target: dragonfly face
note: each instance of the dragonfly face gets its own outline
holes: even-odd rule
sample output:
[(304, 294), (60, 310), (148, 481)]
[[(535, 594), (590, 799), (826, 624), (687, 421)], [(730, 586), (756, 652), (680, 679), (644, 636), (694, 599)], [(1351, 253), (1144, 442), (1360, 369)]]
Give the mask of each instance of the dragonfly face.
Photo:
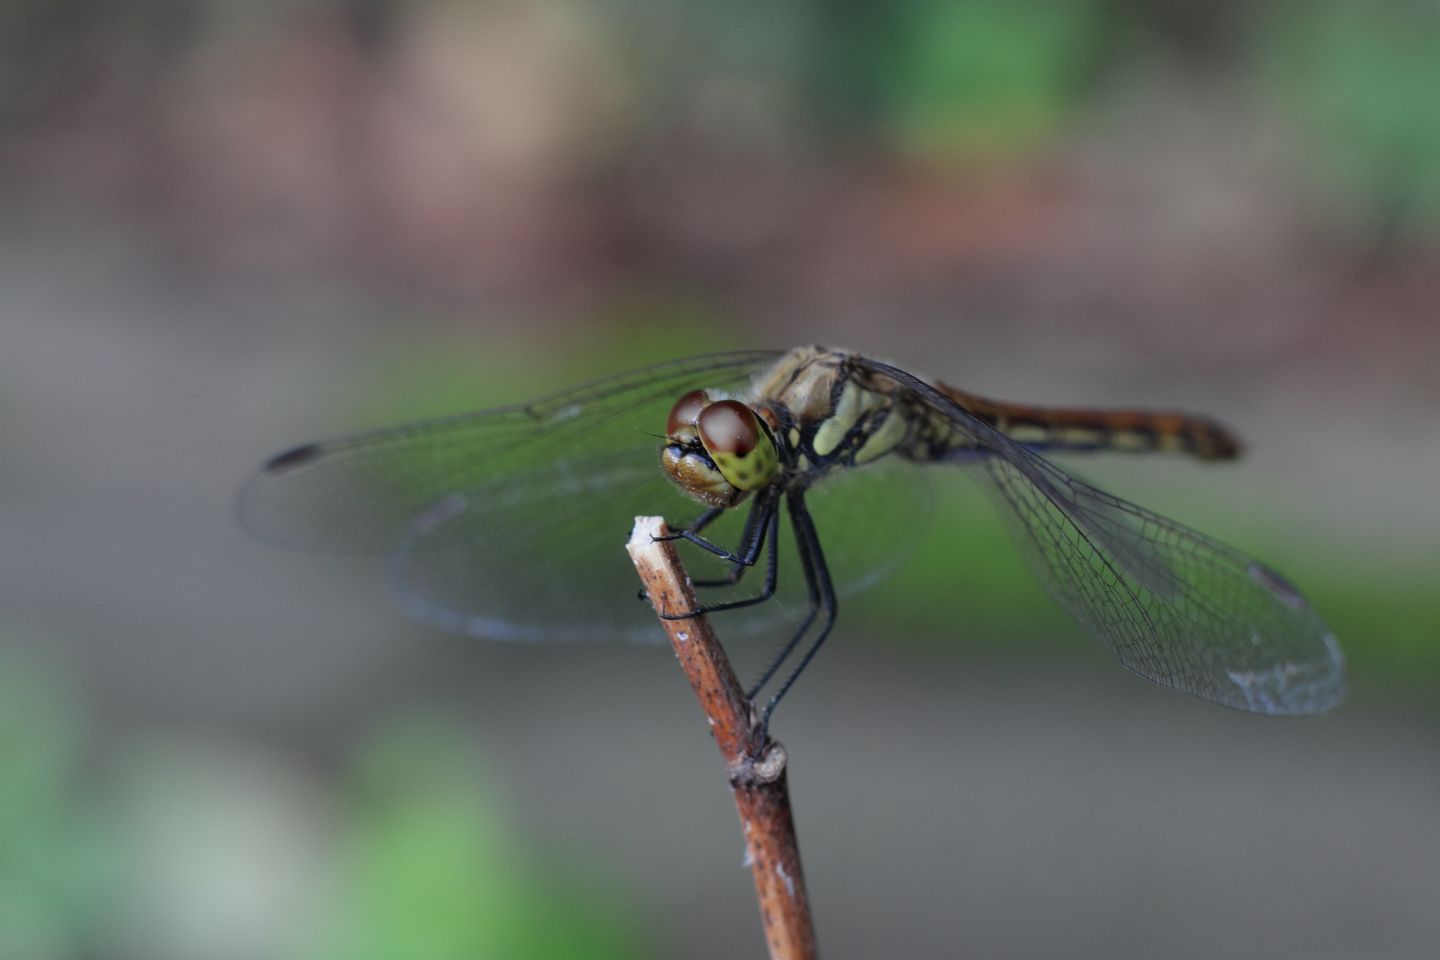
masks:
[[(1171, 452), (1211, 461), (1236, 457), (1240, 444), (1224, 427), (1206, 418), (1171, 412), (1056, 409), (991, 401), (858, 354), (807, 346), (783, 353), (752, 351), (689, 358), (619, 375), (533, 403), (306, 445), (275, 457), (243, 488), (237, 510), (244, 525), (264, 539), (300, 549), (385, 555), (396, 598), (409, 616), (450, 629), (505, 640), (657, 639), (652, 614), (634, 599), (633, 574), (617, 546), (636, 514), (667, 513), (697, 550), (686, 561), (711, 611), (728, 610), (727, 636), (789, 620), (790, 638), (752, 694), (789, 664), (771, 708), (828, 636), (845, 589), (868, 587), (905, 552), (908, 534), (925, 529), (926, 478), (965, 473), (989, 494), (1033, 569), (1054, 599), (1128, 668), (1152, 680), (1237, 709), (1270, 714), (1309, 714), (1331, 709), (1345, 696), (1344, 661), (1334, 637), (1300, 592), (1269, 566), (1194, 530), (1079, 481), (1044, 457), (1051, 452)], [(785, 580), (796, 602), (771, 604), (780, 566), (802, 574)], [(667, 430), (657, 471), (653, 430), (663, 420)]]
[(771, 430), (750, 407), (734, 399), (713, 399), (707, 391), (696, 390), (685, 394), (676, 402), (667, 419), (667, 442), (661, 453), (661, 469), (684, 494), (710, 507), (730, 508), (739, 504), (746, 495), (773, 482), (779, 472), (779, 453)]

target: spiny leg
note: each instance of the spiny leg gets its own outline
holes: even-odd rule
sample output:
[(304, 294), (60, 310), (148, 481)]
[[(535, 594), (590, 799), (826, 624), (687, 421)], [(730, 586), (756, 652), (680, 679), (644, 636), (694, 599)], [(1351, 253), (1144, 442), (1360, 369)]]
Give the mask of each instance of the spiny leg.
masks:
[[(747, 514), (741, 534), (737, 551), (738, 558), (732, 562), (730, 571), (725, 577), (693, 580), (692, 584), (697, 587), (707, 587), (730, 586), (738, 583), (748, 568), (753, 565), (766, 536), (764, 511), (760, 509), (762, 499), (769, 499), (778, 503), (778, 499), (768, 491), (763, 491), (757, 497)], [(695, 522), (686, 528), (690, 533), (697, 533), (725, 508), (710, 508)], [(682, 534), (672, 535), (672, 539), (686, 539)], [(746, 557), (750, 557), (750, 563), (745, 562)], [(701, 519), (705, 522), (697, 526)]]
[[(725, 512), (727, 508), (718, 506), (709, 508), (684, 527), (686, 531), (697, 534)], [(682, 534), (675, 533), (657, 539), (669, 540), (682, 538)]]
[(801, 630), (796, 633), (779, 659), (783, 661), (794, 648), (814, 620), (817, 612), (823, 612), (824, 616), (818, 634), (804, 653), (799, 663), (782, 684), (778, 692), (769, 700), (760, 715), (760, 728), (766, 731), (774, 709), (804, 671), (825, 641), (834, 624), (838, 607), (833, 585), (813, 521), (805, 504), (802, 492), (795, 492), (786, 497), (798, 549), (810, 592), (812, 609)]
[[(779, 563), (778, 552), (779, 536), (778, 531), (779, 511), (777, 502), (770, 509), (767, 523), (768, 531), (768, 548), (764, 583), (759, 593), (753, 596), (701, 607), (698, 612), (707, 613), (736, 609), (759, 604), (773, 597), (777, 589)], [(766, 543), (766, 535), (762, 533), (760, 543)], [(738, 567), (742, 570), (748, 567)]]
[(798, 523), (795, 519), (793, 497), (788, 503), (791, 509), (793, 531), (796, 537), (796, 546), (806, 579), (809, 603), (808, 615), (793, 632), (786, 644), (780, 649), (762, 675), (747, 691), (747, 697), (753, 701), (774, 676), (782, 665), (791, 655), (810, 628), (821, 610), (819, 585), (813, 573), (813, 556), (806, 541), (800, 537)]
[[(703, 512), (683, 528), (692, 533), (697, 533), (702, 530), (725, 512), (726, 508), (722, 507), (711, 507)], [(683, 539), (683, 535), (679, 533), (672, 533), (665, 536), (654, 538), (658, 540), (672, 540)], [(643, 586), (636, 594), (637, 599), (648, 603), (649, 598)], [(747, 530), (749, 523), (749, 518), (747, 517)]]
[[(699, 604), (695, 609), (679, 614), (658, 613), (662, 619), (673, 620), (688, 619), (702, 614), (737, 609), (758, 604), (770, 599), (775, 594), (778, 578), (778, 531), (779, 509), (778, 497), (770, 496), (756, 502), (747, 521), (747, 527), (757, 517), (760, 517), (754, 528), (760, 532), (753, 540), (741, 562), (752, 567), (768, 538), (768, 550), (765, 581), (760, 593), (750, 597), (708, 605)], [(724, 585), (732, 581), (718, 581), (715, 585)], [(704, 582), (696, 581), (697, 586)]]
[(753, 502), (747, 518), (739, 547), (740, 553), (733, 552), (700, 535), (696, 531), (714, 520), (725, 508), (712, 508), (706, 511), (687, 528), (654, 539), (668, 541), (685, 540), (728, 563), (749, 566), (753, 565), (759, 552), (759, 544), (747, 545), (746, 539), (753, 537), (757, 529), (764, 530), (756, 522), (756, 512), (769, 508), (777, 501), (773, 488), (766, 488)]
[[(791, 637), (774, 657), (763, 673), (746, 691), (747, 698), (753, 701), (764, 687), (772, 679), (786, 659), (789, 657), (818, 615), (820, 608), (816, 595), (812, 589), (809, 611), (805, 618), (793, 633)], [(802, 556), (802, 568), (806, 565)], [(807, 582), (809, 577), (807, 568)]]
[[(763, 673), (744, 693), (747, 699), (755, 699), (780, 669), (780, 665), (788, 659), (819, 614), (819, 589), (811, 572), (811, 557), (806, 551), (805, 545), (796, 534), (795, 544), (801, 558), (801, 569), (805, 571), (805, 588), (809, 593), (809, 611), (791, 636), (773, 657)], [(792, 531), (796, 531), (793, 512), (792, 506)]]
[[(728, 508), (716, 506), (706, 510), (685, 526), (683, 532), (675, 532), (655, 539), (667, 541), (687, 539), (686, 534), (697, 534), (726, 512)], [(727, 585), (737, 583), (747, 566), (737, 560), (728, 579), (693, 581), (694, 586), (710, 586)], [(747, 517), (741, 540), (743, 553), (745, 541), (750, 537), (756, 514), (753, 506)], [(646, 591), (642, 588), (635, 594), (638, 600), (648, 602)]]

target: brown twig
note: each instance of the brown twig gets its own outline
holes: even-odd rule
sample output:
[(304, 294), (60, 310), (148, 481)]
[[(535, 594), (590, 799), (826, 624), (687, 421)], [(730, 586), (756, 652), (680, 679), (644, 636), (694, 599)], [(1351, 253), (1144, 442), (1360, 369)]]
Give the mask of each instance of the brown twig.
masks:
[[(661, 619), (679, 661), (699, 699), (725, 763), (742, 826), (771, 960), (815, 960), (818, 955), (790, 806), (786, 776), (787, 758), (783, 745), (760, 734), (752, 704), (746, 698), (721, 645), (704, 616), (676, 620)], [(671, 541), (656, 539), (669, 534), (662, 518), (638, 516), (627, 548), (657, 613), (682, 613), (696, 608), (694, 591)]]

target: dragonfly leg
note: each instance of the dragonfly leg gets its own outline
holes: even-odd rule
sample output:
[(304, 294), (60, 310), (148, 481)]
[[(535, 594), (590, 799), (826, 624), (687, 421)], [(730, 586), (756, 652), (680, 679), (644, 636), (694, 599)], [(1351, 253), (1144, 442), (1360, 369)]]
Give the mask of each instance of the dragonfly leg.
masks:
[(830, 575), (811, 516), (804, 502), (802, 491), (789, 494), (787, 501), (796, 538), (797, 548), (805, 574), (811, 602), (811, 612), (757, 686), (755, 692), (772, 677), (781, 663), (789, 657), (818, 615), (823, 617), (818, 633), (805, 651), (799, 662), (760, 713), (760, 730), (765, 731), (775, 708), (806, 668), (827, 638), (835, 621), (838, 605)]
[[(819, 585), (813, 574), (813, 564), (808, 545), (799, 535), (798, 521), (796, 521), (797, 546), (806, 580), (809, 597), (809, 609), (805, 618), (793, 632), (786, 644), (779, 650), (763, 673), (746, 691), (747, 699), (754, 701), (762, 690), (773, 678), (783, 663), (787, 660), (810, 629), (821, 609)], [(775, 704), (773, 700), (766, 711), (766, 717)]]
[[(816, 594), (812, 589), (809, 610), (805, 618), (793, 633), (791, 637), (772, 659), (770, 663), (762, 674), (746, 691), (747, 699), (754, 700), (775, 675), (780, 667), (793, 652), (820, 612), (820, 606)], [(809, 578), (807, 569), (807, 582)]]
[[(683, 528), (686, 533), (697, 534), (725, 512), (726, 508), (713, 506), (702, 513)], [(737, 582), (745, 567), (739, 563), (735, 563), (728, 579), (709, 581), (694, 581), (695, 586), (706, 586), (727, 585)], [(747, 518), (741, 542), (743, 545), (751, 534), (754, 517), (753, 509)], [(673, 533), (654, 538), (658, 541), (671, 541), (685, 539), (685, 533)], [(644, 601), (649, 600), (643, 587), (637, 593), (637, 599)]]
[[(727, 510), (723, 507), (711, 507), (703, 512), (683, 528), (684, 531), (697, 534)], [(655, 539), (660, 540), (674, 540), (683, 538), (683, 533), (676, 532)]]
[[(771, 497), (763, 501), (758, 501), (747, 520), (747, 530), (753, 524), (758, 533), (745, 548), (744, 567), (737, 563), (737, 568), (742, 570), (754, 565), (762, 548), (768, 542), (765, 582), (760, 592), (754, 596), (710, 605), (699, 605), (694, 609), (682, 614), (658, 614), (662, 619), (673, 620), (686, 619), (703, 614), (741, 608), (758, 604), (770, 599), (775, 594), (778, 578), (778, 524), (779, 518), (778, 499)], [(694, 585), (724, 585), (738, 581), (738, 576), (728, 581), (696, 581)]]
[(771, 509), (767, 524), (769, 532), (765, 582), (760, 592), (755, 595), (736, 600), (709, 605), (699, 605), (695, 610), (679, 615), (659, 614), (664, 619), (686, 619), (698, 615), (743, 608), (765, 602), (773, 597), (776, 590), (778, 579), (778, 509)]
[[(752, 567), (758, 557), (761, 544), (757, 537), (763, 540), (765, 524), (760, 518), (766, 517), (778, 505), (778, 493), (773, 486), (765, 489), (754, 499), (743, 530), (738, 552), (729, 550), (698, 534), (696, 530), (710, 523), (722, 512), (724, 508), (713, 508), (706, 511), (689, 527), (655, 539), (660, 540), (685, 540), (728, 563)], [(739, 579), (738, 573), (732, 579), (710, 584), (717, 585), (732, 583)]]
[[(680, 530), (653, 539), (657, 541), (670, 541), (685, 540), (731, 564), (733, 568), (727, 578), (693, 581), (695, 586), (718, 586), (736, 583), (741, 577), (745, 568), (754, 564), (759, 545), (752, 550), (746, 545), (754, 535), (753, 528), (758, 499), (748, 515), (738, 550), (733, 552), (698, 534), (727, 509), (718, 507), (708, 509), (688, 525)], [(642, 590), (640, 596), (645, 599)]]
[[(754, 564), (753, 555), (747, 563), (743, 553), (733, 552), (689, 530), (684, 530), (665, 538), (656, 539), (668, 539), (685, 540), (729, 563), (749, 566)], [(740, 548), (744, 550), (743, 543)]]
[[(752, 506), (747, 515), (740, 538), (737, 559), (732, 562), (730, 572), (724, 577), (691, 581), (695, 587), (707, 587), (730, 586), (738, 583), (748, 568), (754, 565), (765, 539), (767, 518), (778, 502), (777, 498), (762, 494)], [(723, 512), (723, 508), (713, 508), (701, 517), (707, 524), (714, 518), (709, 515)], [(692, 533), (699, 532), (695, 523), (686, 528)], [(760, 503), (762, 496), (768, 503)], [(763, 505), (769, 509), (760, 509)], [(684, 539), (677, 535), (676, 539)]]

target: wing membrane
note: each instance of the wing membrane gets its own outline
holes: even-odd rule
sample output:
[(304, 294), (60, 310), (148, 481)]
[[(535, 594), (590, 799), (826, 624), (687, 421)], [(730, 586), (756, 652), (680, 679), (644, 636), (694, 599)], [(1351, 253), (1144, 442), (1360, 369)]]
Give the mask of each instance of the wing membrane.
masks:
[[(512, 641), (658, 640), (662, 637), (649, 606), (637, 599), (637, 581), (621, 550), (636, 514), (662, 514), (673, 524), (685, 524), (701, 511), (665, 478), (658, 464), (659, 432), (675, 399), (695, 387), (745, 394), (755, 372), (774, 360), (774, 353), (748, 352), (693, 358), (623, 374), (534, 403), (406, 426), (301, 447), (276, 458), (243, 488), (237, 508), (244, 526), (264, 539), (301, 550), (386, 555), (391, 590), (399, 607), (413, 619), (473, 635)], [(815, 496), (817, 514), (833, 517), (836, 580), (848, 594), (877, 581), (918, 538), (931, 502), (923, 476), (909, 464), (895, 464), (837, 477)], [(802, 618), (808, 606), (787, 518), (781, 524), (780, 589), (774, 601), (724, 615), (727, 637), (771, 630)], [(682, 545), (688, 570), (696, 580), (721, 578), (729, 569), (705, 552)], [(747, 504), (718, 519), (705, 533), (718, 544), (736, 546)], [(763, 574), (756, 569), (739, 586), (706, 590), (709, 604), (754, 594)]]
[(1238, 709), (1267, 714), (1313, 714), (1333, 708), (1345, 695), (1344, 664), (1337, 642), (1320, 617), (1293, 586), (1264, 564), (1189, 528), (1085, 484), (967, 413), (961, 406), (914, 376), (881, 363), (862, 361), (871, 372), (890, 378), (948, 421), (988, 455), (970, 461), (989, 473), (982, 485), (992, 493), (1031, 566), (1057, 602), (1131, 670), (1154, 681)]
[(458, 490), (499, 496), (499, 485), (513, 488), (529, 474), (570, 463), (578, 473), (586, 461), (599, 454), (631, 451), (653, 467), (657, 433), (676, 397), (697, 385), (718, 387), (746, 385), (752, 373), (776, 356), (772, 351), (747, 351), (695, 357), (625, 373), (527, 404), (396, 427), (299, 447), (275, 458), (243, 487), (236, 508), (243, 526), (262, 539), (291, 548), (333, 553), (386, 554), (412, 534), (412, 521)]
[[(301, 447), (273, 459), (242, 491), (236, 508), (244, 525), (263, 539), (304, 550), (388, 555), (392, 585), (407, 614), (444, 627), (505, 640), (658, 637), (620, 550), (634, 515), (660, 513), (681, 524), (699, 512), (665, 480), (656, 461), (656, 433), (677, 396), (699, 387), (742, 393), (776, 353), (751, 351), (689, 358), (612, 377), (535, 403), (416, 424)], [(1269, 567), (1200, 533), (1085, 484), (972, 416), (955, 401), (907, 372), (856, 357), (854, 361), (942, 416), (975, 447), (955, 459), (978, 469), (1036, 573), (1062, 607), (1109, 648), (1124, 666), (1150, 679), (1238, 709), (1275, 714), (1318, 713), (1337, 704), (1345, 692), (1343, 657), (1325, 624), (1297, 590)], [(883, 574), (924, 526), (929, 494), (909, 464), (892, 462), (844, 472), (815, 487), (813, 506), (839, 581), (861, 590)], [(727, 618), (727, 629), (766, 626), (803, 613), (804, 601), (788, 523), (784, 522), (778, 599)], [(744, 515), (735, 509), (706, 531), (714, 541), (734, 545)], [(692, 550), (686, 561), (695, 579), (714, 578), (725, 570), (715, 559)], [(747, 581), (728, 596), (753, 590)]]

